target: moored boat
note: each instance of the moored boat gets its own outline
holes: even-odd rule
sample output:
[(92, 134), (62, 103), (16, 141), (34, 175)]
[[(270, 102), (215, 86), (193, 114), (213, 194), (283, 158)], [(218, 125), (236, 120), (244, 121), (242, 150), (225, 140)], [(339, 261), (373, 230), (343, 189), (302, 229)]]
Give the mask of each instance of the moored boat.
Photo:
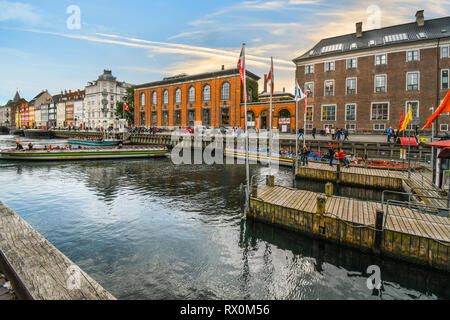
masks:
[(0, 160), (12, 160), (35, 161), (50, 161), (73, 160), (92, 160), (115, 159), (142, 158), (164, 157), (170, 154), (166, 147), (128, 147), (126, 148), (104, 148), (82, 149), (59, 149), (47, 150), (43, 149), (23, 150), (6, 150), (0, 151)]
[(94, 140), (76, 139), (69, 139), (68, 142), (70, 144), (82, 145), (91, 146), (112, 146), (119, 145), (121, 142), (121, 140)]

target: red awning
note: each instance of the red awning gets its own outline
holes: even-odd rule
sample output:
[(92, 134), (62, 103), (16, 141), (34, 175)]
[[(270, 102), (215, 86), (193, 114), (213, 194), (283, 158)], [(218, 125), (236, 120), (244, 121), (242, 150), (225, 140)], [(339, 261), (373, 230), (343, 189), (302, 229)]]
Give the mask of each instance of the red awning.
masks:
[(399, 138), (402, 146), (407, 146), (409, 145), (414, 146), (418, 146), (417, 140), (415, 138), (401, 137)]
[(430, 146), (441, 148), (450, 147), (450, 140), (446, 140), (442, 141), (438, 141), (427, 144)]

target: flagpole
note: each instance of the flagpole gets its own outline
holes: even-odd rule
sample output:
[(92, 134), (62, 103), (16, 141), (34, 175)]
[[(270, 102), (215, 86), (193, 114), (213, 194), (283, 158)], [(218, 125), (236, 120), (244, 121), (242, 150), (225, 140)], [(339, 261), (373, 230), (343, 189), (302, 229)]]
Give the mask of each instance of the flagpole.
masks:
[[(410, 153), (410, 147), (411, 143), (410, 139), (411, 134), (411, 130), (409, 130), (408, 133), (408, 179), (412, 178), (411, 177), (411, 170)], [(409, 104), (408, 117), (412, 114), (410, 112), (411, 110), (411, 104)], [(408, 118), (409, 119), (411, 124), (411, 129), (412, 127), (412, 119)]]
[(273, 93), (273, 80), (274, 76), (273, 71), (273, 57), (271, 57), (271, 86), (270, 90), (271, 94), (270, 95), (270, 101), (269, 120), (269, 176), (271, 176), (271, 168), (272, 148), (272, 113)]
[(296, 144), (295, 149), (296, 147), (294, 162), (295, 160), (294, 166), (295, 170), (295, 174), (297, 174), (298, 168), (298, 136), (297, 138), (298, 130), (298, 111), (297, 86), (297, 82), (296, 80), (295, 89), (295, 101), (296, 105), (295, 116), (295, 138)]
[(303, 143), (303, 147), (307, 146), (306, 145), (306, 113), (307, 109), (306, 111), (307, 103), (307, 93), (305, 99), (304, 116), (304, 129), (303, 136), (304, 138)]
[[(245, 122), (245, 138), (246, 160), (246, 173), (247, 195), (251, 194), (250, 193), (249, 164), (249, 143), (248, 138), (249, 140), (248, 131), (248, 127), (247, 123), (248, 121), (247, 116), (248, 118), (247, 111), (247, 99), (246, 94), (247, 96), (246, 83), (246, 73), (245, 52), (245, 43), (243, 43), (243, 58), (244, 80), (243, 87), (244, 91), (243, 94), (244, 100), (245, 118), (244, 116)], [(248, 204), (248, 197), (247, 199), (247, 206)]]

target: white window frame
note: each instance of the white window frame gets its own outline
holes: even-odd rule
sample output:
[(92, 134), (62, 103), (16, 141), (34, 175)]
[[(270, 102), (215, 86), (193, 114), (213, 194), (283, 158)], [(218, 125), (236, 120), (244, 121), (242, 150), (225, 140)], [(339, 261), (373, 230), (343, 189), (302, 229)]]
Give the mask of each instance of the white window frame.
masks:
[[(375, 61), (374, 62), (376, 66), (381, 65), (387, 65), (388, 63), (388, 54), (386, 53), (382, 53), (384, 54), (379, 54), (375, 55), (375, 59), (374, 59)], [(377, 57), (381, 57), (379, 56), (385, 56), (385, 63), (383, 63), (377, 64)]]
[[(324, 83), (324, 97), (331, 96), (335, 96), (335, 80), (333, 79), (328, 79), (330, 80), (325, 80)], [(333, 83), (333, 94), (331, 95), (326, 95), (326, 84), (328, 81), (332, 81)]]
[(313, 128), (313, 124), (311, 123), (306, 123), (305, 125), (305, 129), (308, 130), (312, 130)]
[[(325, 62), (324, 63), (324, 68), (326, 72), (336, 71), (335, 70), (335, 61), (327, 61)], [(328, 66), (331, 62), (333, 64), (333, 68), (328, 70), (327, 68), (327, 64)]]
[(314, 64), (307, 64), (309, 65), (305, 65), (305, 74), (314, 74), (315, 68)]
[(307, 97), (309, 98), (313, 98), (314, 96), (314, 92), (315, 90), (314, 85), (314, 81), (308, 81), (310, 82), (305, 82), (304, 87), (305, 92), (304, 90), (305, 94), (307, 90), (308, 91), (307, 85), (310, 84), (312, 84), (312, 95)]
[[(378, 102), (373, 102), (371, 103), (370, 114), (370, 121), (389, 121), (390, 117), (390, 102), (388, 101), (380, 101)], [(386, 104), (388, 105), (387, 118), (388, 119), (382, 120), (376, 119), (372, 119), (372, 115), (373, 115), (372, 109), (374, 104)]]
[[(357, 86), (357, 77), (348, 77), (347, 79), (346, 77), (346, 82), (345, 95), (356, 95), (358, 93)], [(351, 94), (348, 94), (348, 80), (355, 80), (355, 93)]]
[(157, 104), (157, 92), (155, 91), (153, 91), (151, 95), (151, 100), (152, 98), (151, 104), (152, 106), (156, 106)]
[[(440, 124), (440, 131), (443, 132), (448, 132), (449, 131), (448, 128), (448, 124)], [(446, 126), (446, 130), (444, 130), (443, 131), (442, 126)]]
[[(344, 109), (345, 115), (345, 121), (357, 121), (357, 103), (346, 103), (345, 106), (345, 111)], [(353, 120), (348, 120), (347, 117), (347, 106), (349, 106), (350, 105), (354, 105), (355, 107), (355, 119)]]
[[(440, 55), (441, 59), (445, 59), (450, 58), (450, 46), (446, 45), (441, 47)], [(445, 57), (444, 58), (443, 53), (444, 49), (447, 49), (447, 56)]]
[[(411, 62), (420, 61), (420, 49), (410, 49), (412, 50), (407, 50), (406, 53), (406, 62)], [(412, 52), (414, 52), (417, 51), (417, 60), (408, 60), (408, 54)]]
[[(346, 59), (346, 69), (357, 69), (358, 63), (358, 58), (356, 57), (354, 58), (350, 58)], [(355, 60), (355, 66), (353, 66), (349, 67), (349, 61), (353, 61), (351, 60)]]
[[(374, 123), (373, 126), (373, 130), (376, 131), (385, 131), (386, 129), (386, 124), (384, 123)], [(377, 129), (374, 127), (378, 125), (379, 126), (383, 126), (383, 129)]]
[[(406, 72), (406, 91), (411, 91), (413, 92), (420, 91), (420, 71), (409, 71), (411, 72)], [(415, 74), (416, 72), (418, 76), (417, 77), (417, 86), (418, 86), (417, 90), (408, 90), (408, 75), (411, 74)]]
[[(387, 74), (376, 74), (374, 77), (374, 93), (387, 93)], [(385, 91), (379, 92), (376, 91), (377, 87), (377, 86), (376, 78), (379, 77), (383, 76), (385, 77)]]
[(325, 124), (324, 123), (323, 128), (325, 131), (327, 126), (328, 128), (329, 126), (330, 130), (334, 128), (336, 126), (333, 124)]
[[(169, 91), (168, 89), (164, 89), (162, 95), (162, 104), (165, 105), (169, 105)], [(167, 98), (167, 103), (166, 100), (166, 96)]]
[[(356, 131), (356, 123), (346, 123), (345, 125), (345, 129), (349, 131)], [(351, 126), (355, 127), (353, 129), (347, 128), (347, 126)]]
[[(310, 120), (306, 120), (306, 122), (313, 122), (314, 120), (314, 104), (309, 104), (306, 106), (306, 110), (308, 111), (308, 108), (311, 107), (312, 111), (311, 109), (311, 113), (312, 119)], [(308, 112), (306, 112), (307, 115)]]
[[(337, 118), (337, 104), (325, 104), (327, 103), (321, 105), (320, 113), (321, 111), (320, 118), (323, 123), (324, 122), (331, 122), (329, 121), (335, 122)], [(335, 108), (335, 119), (333, 120), (323, 120), (323, 107), (325, 107), (326, 106), (334, 106)]]
[(181, 88), (176, 88), (175, 93), (175, 104), (178, 105), (182, 103), (182, 92)]
[(421, 119), (420, 118), (420, 101), (418, 100), (407, 100), (405, 103), (405, 114), (404, 112), (405, 116), (409, 110), (409, 103), (417, 103), (417, 118)]
[[(445, 69), (441, 69), (440, 80), (441, 80), (440, 83), (441, 81), (440, 88), (442, 90), (446, 90), (450, 89), (450, 68), (443, 68)], [(443, 88), (443, 71), (447, 71), (447, 88)]]

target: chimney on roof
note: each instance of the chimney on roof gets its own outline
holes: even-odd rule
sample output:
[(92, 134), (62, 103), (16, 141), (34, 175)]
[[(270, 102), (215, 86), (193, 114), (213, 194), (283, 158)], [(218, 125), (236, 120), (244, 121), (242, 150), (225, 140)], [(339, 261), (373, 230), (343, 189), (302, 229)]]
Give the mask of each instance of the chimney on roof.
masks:
[(416, 19), (416, 22), (419, 27), (425, 26), (424, 25), (424, 10), (420, 10), (418, 11), (417, 11), (415, 15)]
[(264, 74), (264, 92), (267, 92), (267, 74)]
[(363, 24), (362, 22), (358, 22), (357, 24), (356, 22), (356, 36), (357, 38), (361, 38), (363, 34), (362, 31), (362, 24)]
[(222, 72), (224, 69), (224, 65), (222, 65), (221, 68)]
[(283, 93), (285, 93), (285, 87), (283, 87)]

